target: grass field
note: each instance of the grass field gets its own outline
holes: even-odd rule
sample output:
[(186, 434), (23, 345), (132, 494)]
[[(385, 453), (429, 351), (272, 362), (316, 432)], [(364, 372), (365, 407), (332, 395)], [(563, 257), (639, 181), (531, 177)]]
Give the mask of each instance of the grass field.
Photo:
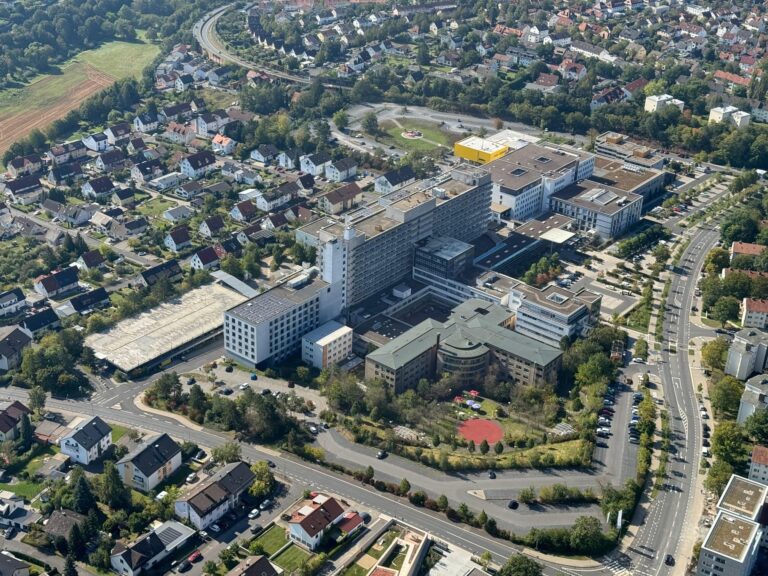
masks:
[(265, 554), (270, 556), (287, 543), (284, 529), (274, 524), (270, 529), (260, 535), (256, 540), (263, 546)]
[(138, 41), (132, 43), (117, 41), (106, 44), (96, 49), (83, 52), (60, 67), (57, 73), (40, 76), (24, 87), (0, 91), (0, 154), (16, 140), (24, 137), (34, 128), (43, 129), (54, 120), (62, 117), (94, 93), (111, 85), (115, 80), (130, 76), (139, 76), (144, 67), (150, 63), (159, 52), (159, 46)]
[(22, 498), (30, 499), (36, 496), (43, 489), (43, 484), (29, 481), (25, 481), (14, 484), (0, 483), (0, 490), (6, 490), (11, 492)]
[[(453, 135), (442, 130), (438, 124), (428, 121), (417, 120), (409, 118), (399, 118), (395, 120), (383, 121), (380, 125), (381, 130), (387, 135), (383, 137), (384, 141), (409, 151), (429, 151), (441, 146), (451, 148), (454, 142), (459, 139), (459, 135)], [(408, 130), (418, 130), (423, 134), (423, 138), (414, 140), (405, 138), (400, 134)]]
[(272, 560), (276, 564), (284, 569), (287, 573), (291, 573), (305, 563), (310, 558), (309, 554), (294, 544), (287, 548)]
[(177, 205), (177, 203), (167, 198), (158, 196), (159, 197), (154, 198), (139, 205), (138, 210), (143, 215), (159, 218), (164, 211)]

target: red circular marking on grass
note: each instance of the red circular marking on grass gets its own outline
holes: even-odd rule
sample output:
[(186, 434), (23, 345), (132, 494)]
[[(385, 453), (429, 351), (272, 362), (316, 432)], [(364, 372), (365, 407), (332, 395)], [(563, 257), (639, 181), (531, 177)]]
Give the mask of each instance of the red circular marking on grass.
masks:
[(458, 430), (459, 434), (467, 440), (472, 440), (477, 444), (485, 440), (490, 444), (503, 439), (504, 435), (502, 427), (497, 423), (493, 421), (484, 419), (472, 419), (466, 421), (459, 425)]

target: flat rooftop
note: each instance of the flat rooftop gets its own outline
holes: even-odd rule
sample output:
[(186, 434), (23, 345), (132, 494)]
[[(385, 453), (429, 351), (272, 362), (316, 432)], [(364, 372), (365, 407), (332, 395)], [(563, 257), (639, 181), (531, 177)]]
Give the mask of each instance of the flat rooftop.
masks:
[(768, 486), (759, 483), (736, 475), (732, 475), (718, 503), (718, 507), (723, 510), (754, 520), (758, 517), (765, 501), (768, 490)]
[(600, 135), (596, 138), (596, 146), (617, 155), (630, 159), (634, 163), (652, 166), (660, 161), (657, 150), (636, 142), (632, 140), (625, 135), (614, 132), (607, 132)]
[[(229, 315), (253, 324), (260, 324), (279, 317), (284, 313), (312, 298), (315, 294), (329, 285), (316, 275), (312, 275), (308, 270), (287, 278), (285, 282), (259, 295), (228, 310)], [(291, 282), (298, 282), (306, 280), (295, 288), (290, 287)]]
[(97, 358), (105, 359), (118, 368), (127, 372), (144, 365), (223, 326), (223, 314), (226, 310), (243, 302), (246, 298), (237, 292), (218, 284), (210, 284), (193, 290), (171, 301), (163, 303), (137, 316), (123, 320), (105, 333), (92, 334), (86, 337), (85, 344), (93, 349)]
[(627, 205), (642, 200), (642, 196), (607, 186), (588, 180), (584, 180), (578, 183), (572, 184), (552, 195), (552, 197), (601, 214), (613, 215), (624, 209)]
[(471, 136), (456, 143), (458, 145), (462, 146), (483, 152), (493, 153), (498, 151), (507, 149), (509, 147), (505, 144), (491, 141), (489, 139), (478, 136)]
[(431, 236), (417, 243), (417, 248), (422, 251), (429, 253), (439, 258), (446, 260), (450, 260), (461, 255), (470, 250), (474, 249), (473, 245), (461, 241), (450, 237), (441, 237)]
[(507, 237), (492, 249), (479, 257), (475, 262), (478, 267), (492, 270), (495, 266), (499, 266), (507, 261), (532, 247), (538, 240), (529, 236), (517, 233), (516, 231), (511, 231)]
[(539, 239), (552, 230), (564, 230), (573, 222), (572, 218), (553, 212), (548, 212), (543, 215), (528, 221), (515, 228), (515, 232), (535, 239)]
[(558, 173), (579, 160), (579, 155), (573, 152), (547, 147), (532, 143), (528, 144), (513, 151), (503, 157), (487, 163), (483, 167), (491, 173), (492, 182), (513, 191), (524, 190), (540, 179), (542, 175)]
[(717, 516), (704, 542), (703, 547), (718, 554), (742, 563), (748, 550), (749, 550), (759, 528), (758, 523), (721, 511)]
[(647, 182), (656, 178), (663, 174), (661, 171), (650, 167), (641, 168), (627, 167), (625, 162), (604, 157), (597, 156), (593, 173), (589, 180), (627, 192), (631, 192)]

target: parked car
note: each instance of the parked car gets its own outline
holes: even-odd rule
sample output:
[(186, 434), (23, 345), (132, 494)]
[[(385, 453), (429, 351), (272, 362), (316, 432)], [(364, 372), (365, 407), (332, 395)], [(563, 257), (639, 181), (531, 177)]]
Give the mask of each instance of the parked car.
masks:
[(221, 532), (221, 527), (217, 524), (211, 524), (209, 527), (209, 528), (212, 532), (217, 533)]
[(249, 384), (245, 383), (243, 383), (239, 385), (239, 389), (242, 390), (240, 391), (248, 389), (250, 387)]
[(262, 527), (260, 525), (256, 524), (254, 524), (254, 525), (250, 527), (250, 530), (251, 534), (255, 535), (262, 531)]
[(248, 515), (249, 520), (250, 519), (254, 519), (259, 517), (261, 512), (258, 508), (255, 508), (251, 510), (251, 511)]
[(516, 500), (510, 500), (508, 503), (508, 508), (514, 510), (518, 509), (519, 506), (519, 502)]
[(257, 380), (258, 378), (257, 374), (255, 373), (251, 373), (250, 378), (253, 381)]
[(192, 472), (193, 473), (188, 474), (186, 478), (186, 482), (188, 483), (192, 483), (196, 481), (197, 479), (198, 478), (196, 473)]
[(186, 572), (191, 569), (192, 565), (191, 564), (188, 560), (182, 560), (184, 561), (180, 562), (176, 568), (177, 573), (182, 573)]
[(198, 550), (194, 550), (187, 559), (190, 563), (194, 563), (199, 561), (203, 559), (202, 553)]
[(265, 500), (259, 505), (260, 511), (264, 511), (268, 509), (273, 505), (273, 501), (269, 498)]
[(268, 388), (266, 388), (261, 390), (261, 395), (269, 395), (272, 393), (270, 389)]
[(667, 554), (665, 558), (665, 564), (669, 566), (673, 566), (675, 565), (675, 561), (674, 557), (670, 554)]
[(360, 515), (364, 523), (366, 524), (371, 520), (371, 516), (369, 513), (365, 512), (361, 512)]

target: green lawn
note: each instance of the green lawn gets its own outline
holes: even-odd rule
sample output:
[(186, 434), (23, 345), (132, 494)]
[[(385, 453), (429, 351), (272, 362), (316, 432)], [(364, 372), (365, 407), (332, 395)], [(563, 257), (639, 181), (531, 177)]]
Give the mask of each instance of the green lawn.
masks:
[[(380, 127), (387, 135), (382, 138), (385, 143), (392, 144), (410, 151), (429, 151), (434, 149), (439, 145), (450, 149), (458, 137), (443, 131), (436, 123), (406, 118), (397, 118), (399, 125), (392, 121), (381, 122)], [(417, 130), (422, 132), (423, 138), (414, 140), (404, 138), (401, 133), (407, 130)]]
[(164, 197), (156, 197), (139, 205), (137, 209), (140, 213), (146, 216), (156, 217), (159, 218), (166, 209), (178, 206), (176, 202)]
[(343, 576), (365, 576), (368, 572), (368, 570), (362, 567), (359, 564), (355, 563), (350, 566), (344, 571)]
[(29, 481), (25, 481), (14, 484), (0, 483), (0, 490), (7, 490), (14, 493), (18, 496), (26, 499), (30, 499), (36, 496), (43, 489), (43, 484)]
[[(390, 545), (402, 532), (398, 529), (390, 529), (385, 533), (383, 537), (376, 541), (375, 544), (368, 549), (367, 554), (378, 560), (389, 547)], [(380, 541), (382, 544), (380, 548), (379, 545)]]
[(270, 556), (276, 552), (287, 543), (285, 531), (281, 526), (273, 525), (272, 527), (263, 533), (256, 539), (262, 546), (267, 556)]
[(113, 443), (117, 443), (124, 435), (128, 433), (130, 429), (126, 427), (116, 424), (110, 424), (112, 431), (112, 439)]
[(159, 53), (159, 46), (139, 39), (134, 42), (115, 41), (107, 43), (97, 49), (85, 51), (74, 59), (78, 61), (82, 61), (107, 74), (117, 79), (131, 76), (139, 78), (143, 70)]
[(310, 555), (306, 552), (294, 544), (293, 544), (271, 560), (277, 565), (283, 568), (287, 573), (291, 573), (300, 567), (309, 559)]

